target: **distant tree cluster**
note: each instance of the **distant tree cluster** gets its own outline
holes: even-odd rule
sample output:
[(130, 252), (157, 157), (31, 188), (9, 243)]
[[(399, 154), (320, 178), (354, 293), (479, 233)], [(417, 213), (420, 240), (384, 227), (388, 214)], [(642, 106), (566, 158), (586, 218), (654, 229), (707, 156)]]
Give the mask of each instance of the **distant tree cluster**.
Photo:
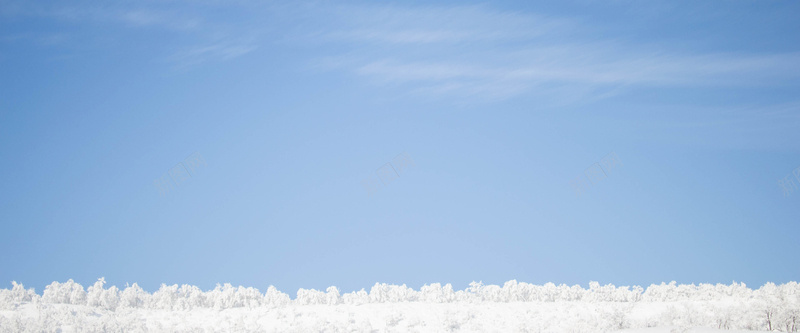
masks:
[[(146, 328), (141, 317), (132, 314), (138, 311), (220, 311), (230, 309), (266, 311), (283, 311), (311, 306), (367, 306), (371, 304), (396, 303), (420, 304), (424, 303), (441, 304), (458, 303), (474, 310), (449, 312), (444, 320), (448, 325), (460, 327), (476, 321), (470, 319), (480, 315), (480, 307), (492, 304), (519, 304), (528, 313), (535, 309), (567, 309), (567, 314), (555, 312), (548, 316), (577, 323), (570, 330), (587, 331), (601, 327), (605, 330), (662, 326), (705, 327), (793, 332), (800, 330), (800, 284), (793, 282), (780, 285), (769, 283), (754, 291), (742, 283), (722, 284), (678, 285), (674, 282), (642, 287), (618, 287), (591, 282), (587, 290), (579, 286), (556, 285), (552, 283), (538, 285), (510, 281), (501, 286), (473, 282), (464, 290), (453, 290), (451, 285), (431, 284), (415, 290), (404, 285), (375, 284), (368, 293), (364, 290), (342, 294), (333, 286), (324, 291), (300, 289), (295, 299), (271, 286), (263, 293), (254, 288), (234, 287), (227, 283), (207, 291), (188, 285), (162, 285), (155, 293), (148, 293), (135, 284), (121, 290), (114, 286), (106, 288), (102, 278), (87, 289), (71, 280), (63, 283), (54, 282), (46, 287), (41, 296), (13, 281), (11, 289), (0, 289), (0, 331), (47, 331), (55, 327), (93, 327), (100, 330), (123, 331), (132, 327)], [(385, 327), (396, 325), (410, 314), (395, 313), (386, 317)], [(518, 318), (521, 324), (527, 323), (543, 329), (534, 312), (529, 318)], [(39, 316), (26, 316), (20, 313), (25, 308), (38, 308)], [(346, 326), (363, 325), (351, 321), (339, 323)], [(250, 321), (253, 331), (263, 328)], [(650, 309), (647, 315), (639, 312), (645, 308)], [(244, 318), (240, 324), (246, 326)]]

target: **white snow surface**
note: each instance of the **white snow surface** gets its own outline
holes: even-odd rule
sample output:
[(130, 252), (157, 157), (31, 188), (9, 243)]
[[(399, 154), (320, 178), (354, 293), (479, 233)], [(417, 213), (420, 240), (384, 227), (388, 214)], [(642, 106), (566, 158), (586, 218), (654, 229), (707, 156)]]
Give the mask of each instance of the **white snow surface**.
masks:
[(226, 283), (206, 292), (189, 285), (163, 285), (154, 293), (147, 293), (135, 284), (122, 290), (114, 286), (106, 289), (102, 278), (85, 290), (81, 285), (70, 280), (64, 283), (52, 282), (41, 295), (12, 281), (12, 289), (0, 289), (0, 332), (382, 332), (441, 332), (445, 331), (480, 332), (666, 332), (769, 331), (797, 332), (800, 328), (800, 284), (793, 282), (780, 285), (768, 283), (756, 290), (749, 289), (743, 283), (686, 285), (669, 284), (651, 285), (646, 289), (639, 287), (618, 287), (591, 282), (589, 288), (554, 284), (536, 285), (510, 280), (502, 286), (473, 283), (467, 289), (455, 291), (450, 285), (430, 284), (416, 290), (404, 286), (376, 284), (369, 290), (341, 294), (335, 286), (323, 291), (300, 289), (294, 299), (273, 287), (262, 293), (254, 288), (234, 287)]

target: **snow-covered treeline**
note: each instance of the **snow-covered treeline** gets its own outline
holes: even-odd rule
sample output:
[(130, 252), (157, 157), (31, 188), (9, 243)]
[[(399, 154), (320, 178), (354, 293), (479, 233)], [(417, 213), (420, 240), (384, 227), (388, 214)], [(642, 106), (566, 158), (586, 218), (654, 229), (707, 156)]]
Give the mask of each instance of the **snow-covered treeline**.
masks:
[(117, 308), (178, 309), (208, 308), (223, 309), (242, 307), (279, 306), (292, 303), (301, 305), (324, 304), (350, 304), (416, 302), (446, 303), (453, 302), (547, 302), (571, 301), (590, 302), (667, 302), (674, 301), (757, 300), (776, 307), (796, 306), (800, 297), (800, 284), (793, 282), (780, 285), (769, 283), (753, 291), (743, 283), (721, 284), (677, 285), (674, 281), (668, 284), (652, 285), (647, 288), (607, 285), (591, 282), (587, 290), (579, 286), (556, 285), (552, 283), (537, 285), (511, 280), (500, 286), (474, 282), (464, 290), (454, 290), (450, 284), (442, 285), (438, 283), (423, 286), (419, 291), (405, 286), (376, 283), (367, 293), (364, 289), (356, 292), (341, 294), (336, 287), (330, 287), (325, 291), (299, 288), (295, 299), (271, 286), (263, 294), (256, 288), (234, 287), (229, 284), (219, 285), (208, 291), (189, 285), (161, 285), (160, 289), (151, 294), (145, 291), (135, 283), (121, 290), (115, 286), (105, 289), (105, 281), (101, 277), (94, 285), (87, 288), (71, 280), (63, 283), (55, 282), (47, 286), (41, 295), (13, 281), (11, 289), (0, 289), (0, 309), (12, 309), (20, 303), (39, 303), (85, 305), (112, 310)]
[[(464, 290), (454, 290), (451, 285), (431, 284), (415, 290), (404, 285), (375, 284), (368, 292), (364, 290), (342, 294), (333, 286), (324, 291), (300, 289), (295, 299), (271, 286), (263, 293), (254, 288), (236, 287), (226, 284), (207, 291), (188, 285), (163, 285), (155, 293), (148, 293), (135, 284), (122, 290), (116, 287), (105, 288), (105, 282), (102, 278), (87, 289), (71, 280), (47, 286), (41, 295), (12, 281), (12, 289), (0, 289), (0, 329), (25, 330), (32, 327), (36, 330), (70, 323), (74, 327), (94, 327), (104, 331), (116, 326), (125, 332), (126, 327), (153, 328), (148, 313), (181, 313), (185, 316), (190, 313), (238, 313), (237, 324), (251, 324), (253, 330), (264, 330), (265, 326), (290, 330), (303, 328), (307, 324), (294, 318), (310, 318), (322, 312), (339, 313), (343, 311), (372, 311), (379, 314), (366, 315), (356, 324), (352, 312), (350, 318), (316, 318), (320, 327), (340, 325), (345, 332), (349, 326), (392, 328), (402, 322), (418, 328), (430, 327), (435, 331), (449, 327), (467, 327), (482, 322), (476, 319), (487, 315), (486, 309), (508, 308), (493, 316), (513, 331), (523, 326), (534, 330), (561, 331), (558, 327), (576, 331), (590, 331), (670, 325), (711, 327), (723, 329), (775, 330), (793, 332), (800, 330), (800, 284), (794, 282), (778, 285), (769, 283), (754, 291), (741, 283), (686, 285), (669, 284), (651, 285), (646, 289), (639, 287), (618, 287), (591, 282), (588, 289), (577, 286), (548, 284), (538, 285), (509, 281), (502, 286), (473, 283)], [(393, 309), (402, 304), (410, 309), (424, 309), (402, 312)], [(425, 319), (425, 313), (440, 311), (438, 317)], [(227, 331), (228, 323), (213, 326)], [(167, 326), (176, 331), (180, 326)], [(273, 320), (263, 319), (275, 315)]]

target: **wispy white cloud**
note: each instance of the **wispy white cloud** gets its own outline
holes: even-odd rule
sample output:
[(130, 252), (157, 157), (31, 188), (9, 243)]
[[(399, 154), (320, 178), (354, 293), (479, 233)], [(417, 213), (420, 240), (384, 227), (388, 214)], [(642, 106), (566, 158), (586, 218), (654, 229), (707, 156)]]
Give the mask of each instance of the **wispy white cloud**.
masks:
[(225, 41), (226, 42), (219, 42), (214, 44), (194, 47), (186, 50), (180, 51), (170, 57), (169, 60), (176, 64), (176, 67), (183, 69), (201, 64), (210, 61), (223, 61), (228, 60), (242, 56), (258, 48), (255, 44), (243, 42), (238, 43)]
[(152, 12), (143, 10), (133, 10), (122, 14), (121, 18), (135, 25), (139, 26), (143, 26), (152, 25), (156, 23), (161, 23), (163, 19), (162, 16)]
[(336, 67), (377, 84), (406, 84), (409, 91), (429, 94), (498, 97), (546, 91), (550, 95), (553, 89), (578, 91), (600, 97), (621, 93), (630, 87), (653, 86), (668, 86), (683, 87), (768, 85), (778, 81), (800, 78), (800, 53), (766, 54), (719, 53), (703, 54), (656, 45), (599, 39), (584, 32), (592, 30), (571, 19), (547, 17), (527, 13), (498, 11), (485, 6), (421, 7), (386, 6), (353, 7), (343, 6), (327, 11), (332, 16), (321, 24), (322, 33), (312, 33), (306, 41), (341, 44), (345, 49), (359, 50), (355, 55), (347, 54), (343, 57), (326, 57), (318, 63), (327, 68)]
[(116, 18), (133, 26), (140, 27), (149, 27), (156, 26), (176, 30), (191, 30), (200, 27), (203, 20), (198, 17), (192, 16), (187, 16), (184, 14), (178, 14), (166, 11), (156, 11), (148, 9), (134, 9), (130, 10), (126, 10), (116, 14)]
[(370, 42), (406, 44), (449, 43), (484, 41), (496, 41), (533, 38), (557, 31), (567, 31), (572, 24), (570, 20), (550, 18), (531, 14), (498, 11), (483, 5), (461, 6), (432, 6), (406, 7), (394, 5), (369, 5), (356, 7), (347, 5), (324, 9), (332, 29), (319, 34), (324, 38), (335, 41)]
[(326, 33), (326, 37), (335, 40), (369, 41), (395, 43), (430, 43), (467, 40), (476, 37), (468, 32), (440, 31), (419, 30), (387, 31), (353, 30), (355, 31), (337, 32)]
[(164, 57), (175, 62), (176, 67), (185, 67), (213, 61), (225, 61), (249, 54), (265, 43), (290, 41), (309, 53), (297, 53), (304, 57), (313, 57), (317, 68), (342, 71), (375, 84), (403, 85), (406, 91), (422, 94), (504, 98), (527, 93), (552, 95), (555, 89), (568, 96), (570, 91), (597, 98), (622, 93), (633, 87), (654, 86), (698, 87), (720, 85), (765, 85), (800, 77), (800, 53), (756, 54), (726, 53), (704, 54), (659, 44), (655, 41), (642, 42), (619, 40), (594, 32), (602, 29), (586, 25), (577, 19), (542, 15), (528, 12), (502, 10), (486, 5), (449, 6), (439, 5), (416, 6), (369, 4), (356, 6), (315, 2), (298, 4), (238, 4), (234, 15), (210, 15), (221, 3), (203, 2), (204, 10), (187, 9), (183, 2), (146, 2), (57, 4), (50, 7), (19, 2), (3, 11), (9, 16), (27, 12), (80, 24), (86, 21), (129, 29), (162, 30), (181, 35)]
[[(17, 3), (13, 11), (8, 10), (1, 12), (5, 15), (46, 18), (77, 26), (91, 24), (106, 27), (110, 31), (117, 29), (136, 31), (146, 30), (176, 34), (183, 45), (175, 45), (173, 49), (180, 49), (166, 58), (176, 62), (178, 68), (215, 60), (229, 60), (246, 54), (256, 48), (251, 42), (240, 42), (245, 39), (235, 33), (220, 33), (219, 28), (221, 22), (206, 22), (199, 16), (191, 11), (181, 10), (175, 7), (161, 6), (157, 3), (98, 3), (76, 2), (78, 3), (48, 5), (35, 3)], [(67, 46), (67, 33), (49, 33), (36, 32), (6, 36), (4, 40), (17, 39), (22, 39), (39, 44)], [(74, 38), (74, 42), (81, 43), (81, 48), (87, 48), (92, 40), (85, 38)]]
[(64, 4), (46, 7), (42, 6), (35, 6), (27, 7), (22, 13), (29, 15), (52, 18), (77, 24), (89, 22), (104, 24), (122, 24), (132, 27), (156, 27), (174, 30), (186, 30), (199, 27), (202, 21), (199, 17), (185, 12), (165, 9), (116, 5), (110, 3), (102, 4), (87, 4)]
[(684, 87), (769, 85), (774, 79), (790, 79), (800, 77), (800, 54), (758, 55), (721, 54), (709, 56), (654, 55), (643, 54), (639, 55), (614, 50), (591, 51), (578, 47), (570, 54), (542, 52), (532, 59), (522, 60), (496, 55), (477, 61), (460, 61), (456, 59), (445, 59), (434, 61), (420, 61), (397, 59), (378, 59), (347, 68), (355, 74), (381, 84), (394, 84), (403, 83), (425, 87), (416, 91), (446, 94), (465, 94), (472, 95), (486, 93), (496, 97), (498, 91), (509, 91), (504, 95), (510, 97), (519, 93), (540, 91), (557, 85), (563, 89), (583, 90), (604, 87), (606, 92), (609, 88), (639, 86), (679, 86)]

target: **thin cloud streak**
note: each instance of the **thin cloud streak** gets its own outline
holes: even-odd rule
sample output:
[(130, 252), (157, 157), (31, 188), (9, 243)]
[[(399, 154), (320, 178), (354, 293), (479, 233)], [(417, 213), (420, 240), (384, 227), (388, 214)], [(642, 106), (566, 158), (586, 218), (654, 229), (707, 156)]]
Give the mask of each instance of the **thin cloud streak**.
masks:
[(381, 6), (370, 5), (361, 7), (341, 6), (322, 9), (317, 15), (326, 15), (326, 23), (335, 29), (323, 28), (324, 32), (317, 34), (327, 41), (364, 42), (403, 44), (454, 43), (482, 41), (494, 42), (499, 41), (536, 38), (557, 31), (568, 31), (573, 24), (568, 20), (548, 18), (534, 15), (498, 11), (483, 5), (446, 7), (438, 6), (406, 7), (385, 5)]
[(24, 15), (46, 17), (77, 24), (87, 22), (92, 22), (106, 24), (123, 24), (134, 27), (156, 27), (173, 30), (189, 30), (200, 27), (202, 20), (198, 17), (170, 10), (140, 7), (130, 8), (122, 6), (102, 5), (86, 5), (82, 6), (73, 5), (69, 6), (43, 7), (32, 6), (20, 11), (17, 15)]
[[(162, 8), (144, 3), (131, 6), (127, 4), (94, 4), (86, 3), (80, 4), (47, 6), (33, 3), (31, 4), (17, 4), (13, 12), (7, 11), (3, 13), (20, 17), (33, 17), (49, 19), (76, 26), (91, 24), (101, 25), (113, 29), (129, 29), (133, 31), (147, 29), (158, 32), (168, 32), (178, 34), (193, 45), (183, 46), (183, 51), (172, 51), (173, 55), (164, 57), (176, 63), (176, 67), (183, 68), (213, 60), (222, 61), (232, 59), (246, 54), (257, 48), (251, 43), (243, 43), (241, 37), (225, 37), (232, 34), (222, 34), (216, 22), (207, 22), (188, 11), (183, 11), (172, 8)], [(64, 38), (50, 39), (50, 44), (61, 44), (69, 48)], [(41, 43), (39, 37), (33, 35), (26, 40), (35, 43)], [(64, 32), (58, 35), (52, 34), (50, 36), (65, 36)], [(80, 40), (85, 46), (86, 38)]]
[[(497, 90), (503, 87), (522, 93), (538, 86), (559, 84), (593, 86), (677, 86), (681, 87), (769, 85), (774, 80), (784, 80), (800, 77), (800, 54), (788, 54), (778, 56), (766, 55), (664, 56), (647, 56), (611, 59), (596, 58), (589, 61), (555, 55), (537, 61), (499, 67), (491, 64), (508, 62), (500, 60), (486, 60), (478, 63), (432, 62), (405, 61), (394, 59), (383, 59), (356, 66), (350, 69), (357, 75), (369, 78), (378, 83), (426, 84), (449, 88), (426, 90), (445, 94), (460, 93), (471, 94)], [(586, 55), (588, 51), (577, 49), (576, 53)]]
[(175, 54), (168, 59), (176, 64), (176, 68), (183, 69), (201, 64), (210, 61), (224, 61), (236, 58), (247, 54), (258, 48), (257, 45), (245, 43), (235, 43), (222, 42), (204, 46), (195, 47)]
[[(649, 86), (694, 87), (729, 86), (763, 86), (800, 78), (800, 53), (770, 54), (744, 54), (732, 53), (700, 54), (679, 50), (665, 51), (656, 47), (621, 41), (588, 41), (593, 39), (580, 37), (576, 32), (591, 30), (570, 19), (546, 18), (531, 14), (491, 10), (482, 6), (402, 8), (394, 6), (373, 6), (355, 9), (345, 6), (333, 10), (332, 22), (347, 22), (342, 29), (339, 24), (323, 25), (327, 32), (310, 37), (311, 42), (338, 43), (359, 49), (358, 56), (328, 57), (318, 62), (319, 67), (335, 68), (366, 78), (376, 84), (407, 84), (410, 91), (444, 95), (484, 95), (493, 99), (500, 95), (508, 97), (554, 87), (585, 92), (597, 90), (595, 97), (608, 96), (636, 87)], [(497, 94), (501, 89), (508, 89), (509, 93)]]

